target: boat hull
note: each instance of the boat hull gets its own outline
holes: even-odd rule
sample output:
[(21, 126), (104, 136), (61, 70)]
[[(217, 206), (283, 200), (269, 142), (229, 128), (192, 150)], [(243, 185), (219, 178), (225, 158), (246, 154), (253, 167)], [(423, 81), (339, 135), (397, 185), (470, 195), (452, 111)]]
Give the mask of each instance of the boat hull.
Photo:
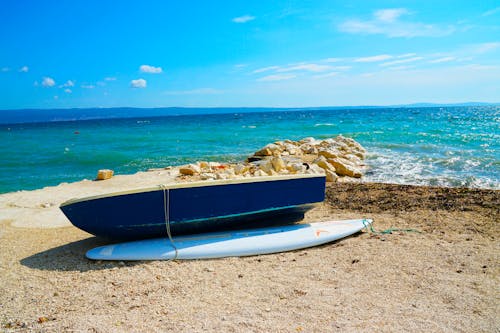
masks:
[(285, 221), (294, 222), (301, 219), (303, 215), (313, 204), (324, 200), (325, 177), (269, 177), (271, 180), (250, 181), (246, 180), (203, 183), (188, 183), (184, 185), (167, 186), (70, 201), (61, 205), (61, 209), (73, 225), (94, 235), (110, 239), (123, 240), (143, 239), (166, 236), (166, 217), (167, 215), (172, 234), (198, 233), (251, 225), (255, 222), (266, 223)]

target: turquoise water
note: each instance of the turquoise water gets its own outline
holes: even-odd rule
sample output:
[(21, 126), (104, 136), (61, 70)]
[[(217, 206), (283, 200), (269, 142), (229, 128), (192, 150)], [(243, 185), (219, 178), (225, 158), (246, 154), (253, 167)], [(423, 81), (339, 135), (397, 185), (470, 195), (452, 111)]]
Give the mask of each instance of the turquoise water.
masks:
[(297, 140), (305, 137), (326, 138), (341, 134), (355, 139), (368, 150), (367, 164), (371, 167), (364, 178), (369, 181), (414, 184), (475, 187), (500, 189), (500, 106), (485, 106), (479, 107), (412, 108), (383, 109), (313, 110), (249, 113), (234, 109), (227, 110), (228, 114), (196, 115), (49, 122), (0, 125), (0, 193), (39, 188), (60, 183), (94, 178), (98, 169), (109, 168), (121, 175), (169, 165), (179, 165), (199, 160), (218, 161), (240, 161), (267, 143), (285, 139)]

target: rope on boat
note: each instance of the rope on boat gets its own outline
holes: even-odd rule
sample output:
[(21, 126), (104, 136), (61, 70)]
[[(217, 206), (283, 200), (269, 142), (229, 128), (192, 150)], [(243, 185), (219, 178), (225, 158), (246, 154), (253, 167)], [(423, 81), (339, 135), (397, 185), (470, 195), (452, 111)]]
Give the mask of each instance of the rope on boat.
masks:
[(178, 257), (178, 250), (175, 244), (171, 234), (170, 223), (169, 215), (170, 213), (170, 193), (169, 188), (165, 187), (167, 186), (161, 183), (160, 188), (163, 190), (164, 214), (165, 223), (166, 227), (166, 231), (169, 239), (175, 251), (175, 255), (173, 259), (171, 260), (176, 260)]

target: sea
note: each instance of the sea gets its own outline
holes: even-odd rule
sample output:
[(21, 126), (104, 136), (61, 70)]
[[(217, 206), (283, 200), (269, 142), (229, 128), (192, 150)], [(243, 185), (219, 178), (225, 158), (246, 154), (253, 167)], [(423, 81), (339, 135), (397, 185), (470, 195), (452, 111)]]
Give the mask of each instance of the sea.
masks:
[(266, 144), (283, 139), (297, 140), (307, 137), (325, 139), (341, 135), (355, 139), (367, 150), (366, 164), (368, 168), (363, 179), (371, 182), (496, 189), (500, 189), (500, 106), (454, 106), (450, 107), (407, 107), (387, 108), (381, 107), (298, 109), (249, 109), (245, 108), (211, 109), (174, 109), (24, 110), (0, 111), (0, 193), (41, 188), (95, 177), (98, 169), (113, 169), (116, 174), (129, 174), (150, 169), (202, 161), (239, 162)]

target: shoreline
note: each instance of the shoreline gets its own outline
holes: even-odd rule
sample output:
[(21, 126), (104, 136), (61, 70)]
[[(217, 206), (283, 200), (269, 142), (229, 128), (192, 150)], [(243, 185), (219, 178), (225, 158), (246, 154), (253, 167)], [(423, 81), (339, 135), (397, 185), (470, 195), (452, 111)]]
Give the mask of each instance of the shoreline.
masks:
[[(84, 258), (85, 251), (106, 242), (56, 219), (50, 212), (59, 211), (56, 202), (73, 194), (101, 190), (117, 189), (131, 181), (147, 183), (158, 180), (141, 173), (131, 176), (117, 176), (101, 182), (84, 181), (37, 190), (0, 195), (0, 293), (1, 297), (0, 328), (7, 331), (61, 331), (92, 330), (104, 332), (125, 331), (170, 331), (175, 332), (222, 331), (323, 331), (338, 330), (350, 332), (369, 331), (465, 331), (494, 332), (500, 325), (496, 310), (500, 296), (500, 267), (497, 259), (500, 252), (497, 231), (500, 214), (500, 190), (433, 187), (359, 182), (328, 183), (325, 201), (306, 214), (305, 222), (334, 219), (373, 218), (375, 230), (382, 231), (392, 228), (413, 229), (420, 232), (397, 232), (377, 234), (364, 231), (351, 237), (319, 247), (261, 256), (212, 260), (133, 262), (95, 262)], [(166, 176), (150, 171), (151, 177)]]

